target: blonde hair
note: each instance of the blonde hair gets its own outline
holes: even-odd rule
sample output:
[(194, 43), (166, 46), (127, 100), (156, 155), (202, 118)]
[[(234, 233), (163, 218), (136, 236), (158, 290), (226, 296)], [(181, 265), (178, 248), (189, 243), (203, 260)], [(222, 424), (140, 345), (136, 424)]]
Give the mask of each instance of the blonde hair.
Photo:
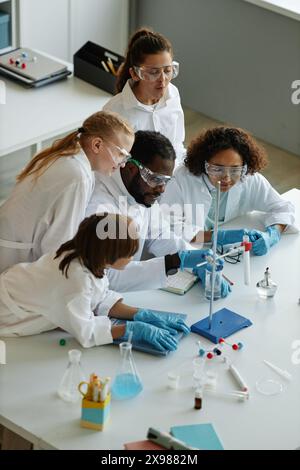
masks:
[(107, 140), (119, 132), (123, 132), (128, 135), (134, 135), (134, 131), (128, 123), (116, 113), (101, 111), (92, 115), (85, 120), (82, 127), (62, 138), (57, 140), (49, 147), (43, 150), (35, 156), (21, 172), (17, 177), (17, 182), (21, 182), (26, 177), (33, 174), (35, 182), (47, 169), (51, 165), (60, 158), (74, 155), (78, 153), (81, 149), (80, 145), (87, 137), (94, 136), (100, 137)]

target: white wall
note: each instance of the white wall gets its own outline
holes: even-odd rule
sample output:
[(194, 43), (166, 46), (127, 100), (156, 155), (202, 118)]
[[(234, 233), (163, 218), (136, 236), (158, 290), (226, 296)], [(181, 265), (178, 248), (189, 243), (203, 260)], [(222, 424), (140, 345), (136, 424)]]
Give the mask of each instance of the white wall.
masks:
[(90, 40), (113, 50), (118, 53), (123, 54), (128, 40), (128, 22), (129, 0), (20, 0), (20, 45), (41, 50), (65, 60), (72, 61), (73, 55), (86, 41)]
[(127, 45), (128, 39), (128, 24), (129, 0), (71, 0), (72, 6), (71, 10), (72, 18), (72, 25), (71, 48), (73, 54), (78, 49), (88, 40), (89, 40), (108, 48), (119, 54), (123, 55)]
[(69, 0), (20, 0), (19, 20), (20, 24), (20, 46), (34, 48), (41, 50), (65, 60), (69, 60)]

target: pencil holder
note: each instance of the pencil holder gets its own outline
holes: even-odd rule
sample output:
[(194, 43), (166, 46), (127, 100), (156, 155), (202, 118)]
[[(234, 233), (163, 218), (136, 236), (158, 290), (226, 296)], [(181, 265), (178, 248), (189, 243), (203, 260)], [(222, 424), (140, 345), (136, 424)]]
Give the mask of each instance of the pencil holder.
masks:
[[(100, 88), (109, 93), (114, 94), (116, 93), (116, 77), (110, 67), (112, 63), (114, 72), (116, 72), (124, 60), (124, 57), (112, 51), (102, 47), (88, 40), (74, 55), (74, 76), (75, 76)], [(107, 63), (110, 59), (110, 64)]]
[(83, 398), (82, 403), (81, 421), (80, 423), (81, 427), (102, 431), (104, 430), (104, 427), (107, 423), (109, 419), (110, 414), (110, 410), (111, 394), (109, 393), (106, 398), (104, 402), (96, 402)]

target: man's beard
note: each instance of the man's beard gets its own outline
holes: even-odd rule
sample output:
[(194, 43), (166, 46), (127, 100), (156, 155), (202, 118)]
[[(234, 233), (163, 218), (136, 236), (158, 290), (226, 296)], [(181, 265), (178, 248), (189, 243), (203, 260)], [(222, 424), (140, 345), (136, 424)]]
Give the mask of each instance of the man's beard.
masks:
[[(148, 208), (152, 206), (154, 204), (152, 203), (147, 203), (146, 200), (147, 195), (152, 196), (155, 194), (151, 193), (145, 193), (141, 187), (141, 178), (138, 173), (132, 179), (128, 188), (128, 192), (133, 196), (137, 203), (141, 204)], [(160, 196), (159, 192), (156, 196)]]

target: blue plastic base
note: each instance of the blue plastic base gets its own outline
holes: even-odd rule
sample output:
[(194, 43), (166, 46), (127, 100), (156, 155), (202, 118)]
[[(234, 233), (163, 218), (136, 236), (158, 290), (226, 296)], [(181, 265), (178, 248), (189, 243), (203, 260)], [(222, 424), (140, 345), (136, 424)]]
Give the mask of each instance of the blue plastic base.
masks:
[(209, 317), (206, 318), (196, 323), (191, 326), (191, 331), (200, 335), (208, 339), (213, 343), (218, 344), (220, 338), (226, 338), (230, 336), (243, 328), (251, 326), (252, 322), (248, 319), (228, 309), (224, 308), (213, 314), (212, 319), (212, 325), (209, 329)]

